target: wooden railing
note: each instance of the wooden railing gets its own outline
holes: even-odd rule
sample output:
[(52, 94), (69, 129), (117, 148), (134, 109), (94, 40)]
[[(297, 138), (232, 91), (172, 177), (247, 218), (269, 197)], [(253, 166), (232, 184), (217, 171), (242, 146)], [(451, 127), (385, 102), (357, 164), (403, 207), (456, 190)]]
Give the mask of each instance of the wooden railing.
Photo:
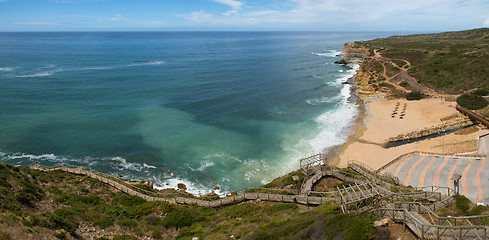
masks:
[(358, 172), (371, 181), (375, 182), (379, 184), (385, 183), (392, 182), (396, 184), (400, 184), (400, 182), (398, 178), (393, 176), (389, 174), (382, 174), (360, 162), (353, 160), (352, 160), (348, 162), (348, 166), (354, 170)]
[(305, 171), (312, 166), (317, 165), (325, 165), (326, 163), (326, 155), (321, 153), (320, 153), (304, 158), (300, 159), (300, 168), (303, 172)]
[[(374, 214), (380, 217), (387, 217), (395, 221), (404, 223), (421, 239), (448, 239), (488, 239), (488, 234), (489, 227), (483, 225), (485, 220), (489, 217), (488, 215), (461, 217), (440, 217), (435, 212), (418, 202), (396, 202), (392, 208), (381, 208), (374, 211)], [(428, 216), (431, 222), (427, 220), (419, 214), (423, 214)]]
[(80, 167), (69, 166), (64, 164), (60, 166), (51, 167), (31, 166), (31, 168), (48, 171), (60, 170), (75, 174), (88, 176), (99, 180), (127, 194), (141, 197), (142, 198), (147, 201), (164, 201), (179, 204), (195, 204), (204, 207), (209, 207), (213, 208), (218, 207), (236, 204), (248, 200), (255, 200), (259, 199), (264, 201), (285, 202), (296, 203), (306, 205), (319, 205), (331, 201), (335, 201), (336, 197), (327, 197), (325, 196), (330, 193), (315, 192), (314, 196), (304, 195), (271, 193), (249, 192), (249, 191), (254, 189), (272, 191), (292, 191), (294, 190), (280, 189), (250, 188), (242, 189), (229, 196), (215, 200), (209, 201), (196, 198), (182, 197), (177, 197), (171, 198), (167, 197), (155, 196), (154, 192), (149, 191), (127, 184), (122, 180), (115, 180), (110, 176), (105, 176), (97, 172)]
[[(367, 182), (348, 177), (340, 173), (333, 167), (323, 166), (322, 171), (325, 175), (329, 174), (336, 177), (348, 179), (352, 184), (337, 189), (338, 191), (325, 192), (309, 191), (305, 194), (298, 195), (298, 190), (289, 189), (247, 188), (236, 191), (225, 197), (210, 201), (192, 197), (163, 197), (153, 192), (138, 188), (120, 179), (105, 175), (86, 168), (64, 165), (52, 167), (31, 166), (35, 168), (46, 171), (61, 170), (75, 174), (88, 176), (99, 180), (127, 194), (138, 196), (148, 201), (164, 201), (177, 204), (194, 204), (204, 207), (214, 208), (236, 204), (248, 200), (258, 200), (288, 203), (296, 203), (306, 205), (318, 205), (328, 202), (336, 202), (340, 204), (343, 211), (347, 212), (349, 206), (353, 205), (371, 210), (373, 206), (361, 206), (357, 204), (367, 199), (386, 200), (391, 203), (392, 207), (385, 207), (375, 206), (374, 213), (381, 217), (388, 217), (394, 220), (403, 222), (411, 228), (419, 237), (452, 237), (457, 235), (459, 239), (486, 239), (488, 227), (481, 225), (489, 216), (461, 217), (440, 217), (433, 212), (440, 207), (445, 206), (453, 199), (454, 191), (449, 188), (438, 187), (408, 188), (393, 185), (384, 181), (386, 176), (381, 175), (366, 166), (354, 161), (348, 164), (371, 181)], [(402, 202), (407, 199), (418, 199), (432, 201), (436, 203), (426, 206), (418, 202), (414, 203)], [(432, 221), (430, 223), (420, 215), (413, 212), (414, 211), (428, 215)], [(446, 191), (447, 196), (443, 198), (441, 193)], [(394, 186), (398, 192), (392, 192)]]

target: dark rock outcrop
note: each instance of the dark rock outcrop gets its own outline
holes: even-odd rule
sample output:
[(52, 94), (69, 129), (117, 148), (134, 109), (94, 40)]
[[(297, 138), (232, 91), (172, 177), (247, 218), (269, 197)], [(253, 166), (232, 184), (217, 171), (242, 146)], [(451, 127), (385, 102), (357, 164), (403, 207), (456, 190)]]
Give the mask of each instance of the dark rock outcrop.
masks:
[(343, 59), (342, 59), (338, 61), (333, 62), (336, 64), (339, 64), (344, 65), (349, 64)]

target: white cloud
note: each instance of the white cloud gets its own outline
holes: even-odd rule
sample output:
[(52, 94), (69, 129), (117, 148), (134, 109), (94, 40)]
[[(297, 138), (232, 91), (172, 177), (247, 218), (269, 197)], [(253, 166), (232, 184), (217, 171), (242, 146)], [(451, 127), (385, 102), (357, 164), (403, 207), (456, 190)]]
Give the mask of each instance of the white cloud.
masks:
[(239, 12), (235, 10), (231, 10), (229, 11), (228, 11), (222, 14), (225, 16), (228, 16), (235, 15)]
[(233, 0), (213, 0), (213, 1), (227, 5), (232, 8), (235, 9), (239, 9), (243, 4), (244, 6), (244, 3), (239, 1)]
[(487, 17), (483, 23), (485, 27), (489, 27), (489, 16), (488, 19)]
[(198, 12), (192, 12), (188, 14), (179, 15), (182, 17), (188, 20), (199, 23), (203, 23), (206, 25), (214, 25), (218, 22), (216, 18), (213, 14), (207, 13), (206, 11), (202, 10)]
[[(373, 5), (371, 1), (359, 0), (293, 0), (281, 1), (279, 6), (275, 0), (273, 5), (251, 5), (244, 9), (239, 9), (245, 3), (233, 0), (212, 0), (233, 7), (233, 10), (217, 14), (212, 14), (205, 10), (179, 15), (199, 26), (216, 25), (226, 27), (238, 26), (255, 27), (265, 26), (271, 28), (279, 27), (298, 29), (306, 28), (327, 30), (334, 29), (367, 30), (394, 30), (409, 29), (413, 30), (436, 29), (460, 29), (480, 25), (473, 16), (480, 15), (485, 16), (489, 10), (489, 3), (485, 0), (408, 0), (377, 0)], [(489, 19), (483, 23), (489, 26)]]

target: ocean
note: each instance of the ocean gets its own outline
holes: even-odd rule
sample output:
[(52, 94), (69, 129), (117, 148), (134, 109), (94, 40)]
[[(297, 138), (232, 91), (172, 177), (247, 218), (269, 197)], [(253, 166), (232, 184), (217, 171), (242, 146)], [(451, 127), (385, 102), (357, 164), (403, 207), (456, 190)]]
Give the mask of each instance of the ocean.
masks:
[(343, 143), (352, 131), (353, 118), (357, 112), (355, 101), (350, 101), (350, 84), (341, 84), (354, 74), (357, 66), (336, 65), (345, 42), (364, 40), (394, 35), (390, 33), (275, 32), (39, 32), (35, 33), (0, 33), (0, 161), (12, 164), (28, 165), (38, 163), (49, 166), (62, 163), (91, 168), (106, 174), (119, 175), (135, 180), (144, 179), (152, 180), (160, 188), (174, 187), (183, 182), (191, 193), (206, 193), (218, 185), (223, 192), (264, 184), (299, 167), (299, 159)]

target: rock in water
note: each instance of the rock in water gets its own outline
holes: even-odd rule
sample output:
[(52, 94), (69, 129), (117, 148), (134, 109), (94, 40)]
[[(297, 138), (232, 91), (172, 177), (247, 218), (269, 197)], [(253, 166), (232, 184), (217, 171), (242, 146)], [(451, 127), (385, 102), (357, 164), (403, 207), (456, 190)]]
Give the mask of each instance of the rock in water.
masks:
[(177, 186), (179, 190), (185, 191), (187, 189), (185, 184), (181, 183), (178, 183)]
[(342, 59), (338, 61), (333, 62), (336, 64), (346, 65), (348, 63), (343, 59)]

